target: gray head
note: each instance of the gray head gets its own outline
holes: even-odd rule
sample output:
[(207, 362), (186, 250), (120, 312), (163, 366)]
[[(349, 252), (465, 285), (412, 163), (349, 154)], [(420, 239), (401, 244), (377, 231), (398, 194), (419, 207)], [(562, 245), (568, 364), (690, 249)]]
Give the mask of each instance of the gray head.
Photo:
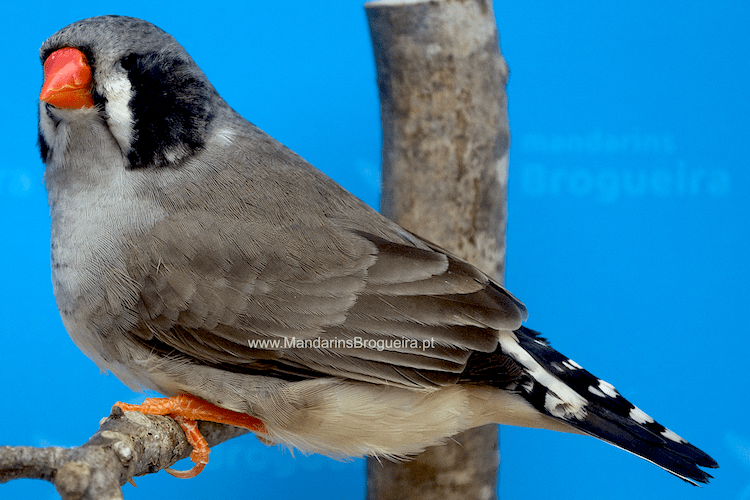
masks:
[[(78, 21), (60, 30), (44, 42), (39, 51), (42, 63), (56, 50), (66, 47), (76, 48), (86, 56), (93, 75), (91, 92), (100, 116), (116, 139), (131, 168), (135, 168), (173, 164), (202, 147), (207, 129), (215, 113), (215, 108), (220, 99), (206, 77), (185, 50), (172, 36), (150, 23), (139, 19), (121, 16), (101, 16)], [(48, 145), (40, 132), (40, 147), (43, 160), (47, 159)]]

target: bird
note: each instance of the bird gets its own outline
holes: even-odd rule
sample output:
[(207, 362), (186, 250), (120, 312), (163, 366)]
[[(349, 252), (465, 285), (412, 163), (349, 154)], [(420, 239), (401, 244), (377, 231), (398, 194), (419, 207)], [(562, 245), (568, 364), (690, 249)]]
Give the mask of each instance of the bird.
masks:
[(553, 348), (541, 334), (523, 325), (529, 315), (523, 303), (482, 271), (449, 252), (390, 221), (229, 107), (176, 38), (145, 20), (113, 15), (94, 17), (72, 23), (49, 37), (39, 49), (45, 79), (40, 93), (38, 141), (51, 216), (51, 265), (54, 296), (65, 328), (76, 345), (99, 366), (133, 388), (154, 390), (165, 397), (148, 399), (141, 405), (115, 404), (125, 410), (170, 415), (183, 427), (193, 448), (193, 469), (170, 472), (179, 477), (193, 477), (208, 463), (208, 448), (194, 424), (197, 418), (250, 428), (262, 441), (338, 458), (368, 456), (403, 459), (442, 443), (461, 431), (491, 423), (544, 429), (592, 436), (643, 458), (691, 484), (707, 483), (717, 462), (623, 397), (615, 387)]

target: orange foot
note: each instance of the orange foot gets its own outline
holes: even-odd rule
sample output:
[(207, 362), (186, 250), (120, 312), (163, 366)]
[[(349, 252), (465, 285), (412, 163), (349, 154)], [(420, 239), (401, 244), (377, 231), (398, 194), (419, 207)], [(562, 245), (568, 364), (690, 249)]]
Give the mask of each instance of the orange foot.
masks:
[(169, 468), (165, 469), (170, 474), (179, 478), (191, 478), (199, 474), (207, 464), (210, 451), (209, 446), (197, 427), (196, 420), (202, 420), (232, 425), (249, 429), (254, 432), (263, 434), (267, 433), (262, 421), (247, 414), (224, 409), (195, 396), (187, 394), (180, 394), (170, 398), (148, 398), (140, 405), (134, 405), (118, 402), (113, 405), (119, 407), (124, 411), (137, 411), (146, 414), (171, 416), (183, 429), (189, 442), (193, 448), (190, 457), (195, 464), (192, 469), (185, 471), (176, 471)]

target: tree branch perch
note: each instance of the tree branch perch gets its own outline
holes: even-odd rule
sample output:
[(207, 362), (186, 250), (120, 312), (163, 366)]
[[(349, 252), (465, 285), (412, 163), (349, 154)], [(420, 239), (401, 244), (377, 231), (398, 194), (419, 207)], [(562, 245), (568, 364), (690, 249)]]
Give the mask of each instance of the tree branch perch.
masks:
[[(380, 96), (383, 133), (383, 178), (382, 213), (403, 227), (440, 245), (488, 273), (501, 283), (504, 268), (508, 157), (510, 133), (505, 90), (508, 68), (500, 52), (498, 33), (491, 0), (386, 0), (367, 2), (366, 8), (373, 43)], [(445, 445), (428, 449), (413, 460), (401, 463), (367, 459), (367, 500), (394, 500), (419, 498), (425, 500), (496, 499), (499, 457), (497, 426), (490, 425), (462, 432)]]
[[(84, 444), (75, 448), (0, 447), (0, 483), (23, 478), (44, 480), (52, 483), (63, 500), (109, 500), (122, 499), (121, 486), (136, 477), (159, 471), (188, 456), (192, 450), (181, 428), (171, 417), (144, 415), (137, 412), (123, 412), (119, 407), (114, 407), (110, 416), (102, 420), (98, 431)], [(201, 431), (211, 447), (250, 431), (245, 429), (208, 422), (198, 422)]]

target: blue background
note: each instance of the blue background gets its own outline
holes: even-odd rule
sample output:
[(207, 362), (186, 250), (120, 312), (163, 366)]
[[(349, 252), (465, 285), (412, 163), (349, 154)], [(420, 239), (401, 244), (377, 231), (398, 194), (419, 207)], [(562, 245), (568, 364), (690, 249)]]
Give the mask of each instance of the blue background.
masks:
[[(528, 325), (545, 333), (559, 350), (608, 381), (655, 418), (712, 455), (722, 465), (710, 486), (695, 489), (644, 461), (589, 438), (514, 428), (501, 428), (501, 498), (506, 499), (551, 497), (589, 499), (750, 499), (750, 435), (747, 373), (750, 227), (746, 197), (750, 186), (749, 7), (748, 1), (632, 1), (624, 5), (586, 0), (559, 5), (552, 1), (495, 3), (502, 49), (511, 69), (509, 92), (512, 139), (506, 284), (531, 310)], [(45, 38), (72, 21), (95, 15), (117, 13), (146, 18), (171, 33), (189, 50), (230, 105), (376, 207), (380, 157), (379, 107), (365, 11), (358, 1), (225, 2), (214, 10), (204, 2), (65, 2), (42, 0), (34, 2), (4, 2), (0, 14), (5, 41), (3, 45), (0, 198), (4, 286), (0, 288), (2, 409), (0, 444), (74, 446), (85, 442), (115, 400), (141, 400), (110, 375), (104, 375), (70, 342), (59, 320), (50, 286), (48, 209), (41, 181), (43, 169), (35, 147), (37, 97), (42, 78), (36, 50)], [(247, 435), (215, 448), (209, 468), (194, 480), (179, 480), (162, 473), (138, 479), (138, 488), (124, 487), (128, 499), (154, 498), (169, 491), (184, 498), (363, 498), (364, 461), (345, 463), (264, 446)], [(57, 498), (52, 486), (42, 482), (17, 481), (0, 486), (0, 498)]]

